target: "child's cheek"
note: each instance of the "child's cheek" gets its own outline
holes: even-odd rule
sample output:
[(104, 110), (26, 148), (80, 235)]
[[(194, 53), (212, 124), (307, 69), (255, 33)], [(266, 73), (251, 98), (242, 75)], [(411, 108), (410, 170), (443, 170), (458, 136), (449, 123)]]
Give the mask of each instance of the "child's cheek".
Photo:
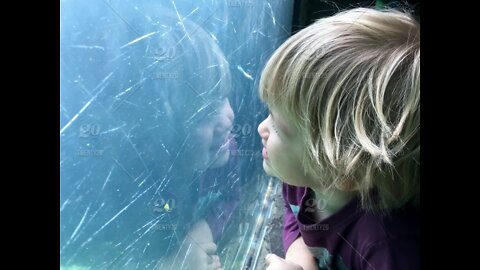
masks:
[(282, 159), (284, 158), (281, 156), (286, 154), (282, 153), (280, 148), (279, 141), (275, 138), (270, 138), (267, 145), (266, 150), (267, 150), (268, 162), (271, 167), (278, 173), (279, 173), (283, 165), (283, 163)]
[(201, 149), (205, 149), (207, 152), (211, 145), (213, 136), (213, 128), (211, 124), (207, 123), (201, 123), (193, 130), (191, 138), (193, 143), (197, 144), (198, 148)]

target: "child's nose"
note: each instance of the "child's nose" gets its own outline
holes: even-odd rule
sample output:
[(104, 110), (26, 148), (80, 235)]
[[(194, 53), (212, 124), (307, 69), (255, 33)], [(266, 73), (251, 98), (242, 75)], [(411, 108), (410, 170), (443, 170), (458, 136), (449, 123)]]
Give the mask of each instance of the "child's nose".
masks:
[(263, 140), (266, 140), (268, 138), (269, 132), (267, 128), (266, 121), (268, 119), (266, 119), (260, 123), (257, 129), (258, 132), (260, 136)]
[(225, 116), (230, 120), (230, 124), (232, 125), (234, 120), (234, 113), (232, 108), (228, 99), (227, 99), (225, 104), (224, 105)]
[(220, 110), (220, 118), (215, 130), (218, 133), (223, 133), (232, 129), (234, 118), (234, 113), (232, 108), (228, 100), (226, 100), (226, 101)]

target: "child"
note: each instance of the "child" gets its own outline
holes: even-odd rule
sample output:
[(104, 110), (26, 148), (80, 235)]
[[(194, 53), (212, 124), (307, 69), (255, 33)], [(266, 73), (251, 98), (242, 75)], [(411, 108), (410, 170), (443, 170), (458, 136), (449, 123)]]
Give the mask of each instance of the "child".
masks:
[(266, 256), (267, 269), (419, 269), (419, 222), (418, 213), (420, 166), (420, 25), (408, 14), (393, 10), (377, 10), (365, 8), (356, 8), (318, 21), (289, 38), (270, 58), (262, 74), (260, 84), (260, 97), (269, 105), (270, 115), (257, 127), (263, 143), (263, 165), (265, 172), (282, 180), (285, 205), (283, 240), (286, 255), (284, 259), (272, 254)]

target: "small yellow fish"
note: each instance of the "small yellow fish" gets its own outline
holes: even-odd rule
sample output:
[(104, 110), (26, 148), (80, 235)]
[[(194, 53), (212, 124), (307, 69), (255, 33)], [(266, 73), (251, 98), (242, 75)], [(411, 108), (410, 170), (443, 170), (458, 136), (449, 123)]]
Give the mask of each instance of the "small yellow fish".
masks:
[(171, 210), (168, 204), (169, 203), (166, 203), (163, 208), (164, 208), (166, 212), (170, 212)]

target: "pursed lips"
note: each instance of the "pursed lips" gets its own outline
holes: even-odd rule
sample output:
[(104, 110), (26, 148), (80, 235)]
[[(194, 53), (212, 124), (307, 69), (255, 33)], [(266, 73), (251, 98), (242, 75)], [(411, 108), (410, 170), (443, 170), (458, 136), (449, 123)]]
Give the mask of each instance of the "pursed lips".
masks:
[(262, 144), (263, 146), (262, 151), (262, 155), (267, 162), (269, 158), (268, 159), (268, 154), (265, 144), (266, 144), (265, 140), (262, 139)]
[(230, 132), (227, 132), (223, 137), (222, 135), (222, 140), (214, 141), (216, 142), (211, 144), (213, 145), (209, 148), (212, 150), (217, 150), (229, 144), (233, 137)]

